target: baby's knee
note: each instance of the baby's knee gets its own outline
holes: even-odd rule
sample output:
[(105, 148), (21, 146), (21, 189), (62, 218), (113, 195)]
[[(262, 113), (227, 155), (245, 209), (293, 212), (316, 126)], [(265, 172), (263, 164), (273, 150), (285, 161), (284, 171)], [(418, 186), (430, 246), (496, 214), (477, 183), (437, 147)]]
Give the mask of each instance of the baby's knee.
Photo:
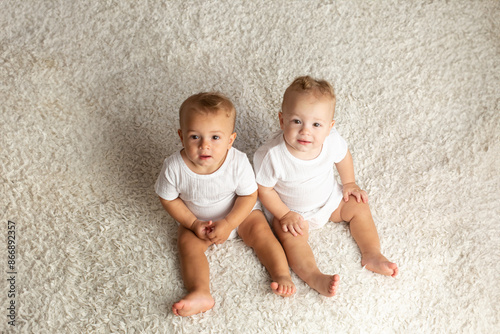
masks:
[(351, 216), (351, 219), (349, 221), (355, 218), (367, 219), (371, 217), (371, 212), (368, 203), (359, 202), (355, 202), (350, 207), (350, 211), (347, 215), (347, 216)]
[(177, 245), (178, 249), (182, 249), (188, 247), (189, 247), (190, 241), (191, 238), (187, 235), (187, 232), (180, 232), (178, 235), (177, 241)]
[(366, 213), (370, 213), (370, 208), (368, 203), (365, 203), (361, 201), (359, 202), (356, 201), (355, 204), (354, 208), (356, 213), (364, 214)]
[(261, 220), (259, 219), (254, 222), (251, 227), (251, 233), (254, 235), (261, 235), (265, 234), (272, 233), (271, 229), (268, 223), (265, 219)]
[(306, 220), (304, 220), (301, 224), (301, 228), (303, 232), (308, 233), (309, 231), (310, 225), (309, 227), (309, 222)]
[(193, 251), (204, 251), (208, 248), (209, 242), (202, 240), (196, 236), (194, 232), (185, 228), (180, 227), (177, 240), (177, 246), (180, 252)]
[(264, 236), (268, 235), (272, 235), (271, 229), (267, 221), (262, 214), (262, 217), (259, 216), (253, 217), (254, 219), (245, 222), (238, 228), (238, 233), (242, 238), (246, 242), (248, 242), (258, 238), (262, 238)]

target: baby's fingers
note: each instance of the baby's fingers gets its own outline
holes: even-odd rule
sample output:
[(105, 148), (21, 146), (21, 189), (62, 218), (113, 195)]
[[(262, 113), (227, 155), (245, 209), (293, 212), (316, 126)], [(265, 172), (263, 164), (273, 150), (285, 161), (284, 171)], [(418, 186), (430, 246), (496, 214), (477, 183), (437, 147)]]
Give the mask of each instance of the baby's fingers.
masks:
[(298, 235), (298, 234), (294, 228), (294, 226), (290, 226), (289, 228), (288, 226), (288, 230), (294, 237)]
[(348, 202), (350, 197), (351, 193), (347, 191), (345, 191), (343, 195), (344, 201), (347, 202)]
[(295, 236), (296, 236), (296, 233), (293, 227), (293, 225), (291, 225), (283, 224), (282, 227), (283, 232), (288, 232)]
[(289, 232), (295, 237), (299, 235), (303, 235), (302, 227), (298, 224), (290, 224), (287, 228), (288, 232)]
[(360, 203), (360, 202), (367, 203), (368, 201), (368, 197), (366, 192), (360, 189), (356, 189), (352, 191), (344, 191), (344, 200), (345, 202), (349, 201), (350, 196), (354, 196), (355, 197), (357, 202)]
[(353, 193), (354, 197), (355, 196), (358, 203), (363, 202), (363, 203), (367, 203), (368, 199), (367, 193), (363, 190), (358, 190)]
[(298, 233), (299, 235), (303, 235), (303, 232), (301, 226), (298, 224), (294, 224), (293, 229), (294, 227), (294, 229), (297, 234), (295, 234), (294, 236), (297, 236)]
[(202, 230), (207, 237), (212, 231), (213, 233), (214, 228), (212, 222), (213, 221), (211, 221), (203, 223), (202, 228)]
[(207, 236), (208, 240), (214, 244), (219, 244), (219, 239), (217, 235), (213, 232), (210, 232)]
[(287, 232), (289, 232), (289, 230), (287, 226), (288, 225), (283, 224), (282, 226), (281, 224), (282, 231), (286, 233)]

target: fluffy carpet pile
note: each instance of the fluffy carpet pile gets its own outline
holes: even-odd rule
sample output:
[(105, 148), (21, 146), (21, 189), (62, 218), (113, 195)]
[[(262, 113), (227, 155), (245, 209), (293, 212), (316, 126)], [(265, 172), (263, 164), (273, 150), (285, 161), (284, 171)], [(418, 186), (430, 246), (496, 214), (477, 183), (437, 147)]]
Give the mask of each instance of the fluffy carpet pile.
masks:
[[(0, 193), (1, 237), (0, 332), (39, 333), (488, 333), (499, 332), (500, 226), (500, 1), (180, 1), (0, 1)], [(179, 104), (188, 96), (199, 91), (220, 90), (233, 100), (238, 111), (236, 147), (251, 156), (278, 126), (277, 116), (284, 90), (296, 76), (307, 74), (333, 82), (337, 93), (336, 128), (347, 141), (353, 155), (358, 183), (367, 190), (385, 255), (400, 265), (399, 277), (387, 278), (361, 268), (359, 251), (346, 224), (332, 224), (312, 233), (310, 243), (324, 272), (341, 274), (341, 285), (335, 298), (321, 297), (293, 274), (298, 293), (287, 300), (270, 293), (270, 278), (251, 249), (239, 239), (208, 249), (215, 308), (187, 319), (172, 315), (171, 305), (185, 294), (177, 258), (176, 225), (161, 206), (153, 188), (164, 158), (181, 147), (177, 136)]]

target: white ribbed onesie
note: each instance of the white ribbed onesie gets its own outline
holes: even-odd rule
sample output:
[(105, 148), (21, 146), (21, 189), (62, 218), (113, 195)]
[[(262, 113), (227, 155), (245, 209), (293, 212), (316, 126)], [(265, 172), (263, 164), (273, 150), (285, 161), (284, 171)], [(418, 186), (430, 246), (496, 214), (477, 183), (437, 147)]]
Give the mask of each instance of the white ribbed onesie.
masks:
[[(347, 153), (347, 145), (345, 141), (333, 127), (329, 135), (325, 140), (320, 155), (312, 160), (302, 160), (293, 156), (288, 150), (281, 131), (257, 150), (254, 156), (254, 165), (257, 183), (265, 187), (273, 187), (279, 195), (284, 204), (291, 210), (300, 213), (309, 223), (310, 229), (320, 228), (327, 223), (331, 215), (339, 205), (342, 198), (342, 188), (334, 178), (334, 164), (342, 161)], [(265, 209), (266, 217), (271, 221), (273, 216)]]
[[(246, 154), (231, 147), (222, 166), (212, 174), (202, 175), (194, 173), (185, 163), (179, 151), (164, 160), (163, 167), (155, 185), (155, 191), (162, 198), (166, 200), (173, 200), (180, 197), (192, 213), (199, 219), (205, 221), (216, 221), (224, 218), (231, 211), (237, 196), (246, 196), (256, 192), (257, 186), (252, 167)], [(237, 234), (234, 229), (228, 239), (234, 238)]]

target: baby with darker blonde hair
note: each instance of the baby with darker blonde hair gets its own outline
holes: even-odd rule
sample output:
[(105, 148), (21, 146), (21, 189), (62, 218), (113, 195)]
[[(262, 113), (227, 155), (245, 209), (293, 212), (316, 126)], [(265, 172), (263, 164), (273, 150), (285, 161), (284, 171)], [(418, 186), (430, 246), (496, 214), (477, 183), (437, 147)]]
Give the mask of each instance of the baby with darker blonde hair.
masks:
[(178, 133), (184, 148), (165, 159), (162, 170), (156, 182), (155, 189), (164, 208), (178, 223), (178, 245), (182, 276), (187, 293), (182, 299), (172, 305), (172, 310), (176, 315), (187, 316), (206, 311), (212, 308), (215, 302), (211, 294), (209, 284), (209, 263), (204, 253), (211, 244), (220, 244), (239, 235), (247, 245), (253, 248), (261, 262), (267, 268), (272, 280), (270, 287), (274, 293), (281, 296), (289, 296), (295, 293), (295, 287), (291, 279), (288, 264), (282, 247), (272, 232), (262, 212), (256, 208), (257, 190), (254, 173), (246, 154), (232, 147), (237, 135), (234, 131), (236, 112), (232, 102), (220, 93), (200, 93), (189, 97), (180, 107), (180, 127)]
[(210, 114), (216, 114), (219, 112), (224, 112), (232, 124), (234, 130), (236, 115), (236, 111), (232, 102), (219, 92), (202, 92), (201, 93), (195, 94), (187, 98), (181, 105), (179, 109), (179, 114), (180, 124), (183, 124), (184, 120), (188, 117), (191, 112), (205, 112)]

